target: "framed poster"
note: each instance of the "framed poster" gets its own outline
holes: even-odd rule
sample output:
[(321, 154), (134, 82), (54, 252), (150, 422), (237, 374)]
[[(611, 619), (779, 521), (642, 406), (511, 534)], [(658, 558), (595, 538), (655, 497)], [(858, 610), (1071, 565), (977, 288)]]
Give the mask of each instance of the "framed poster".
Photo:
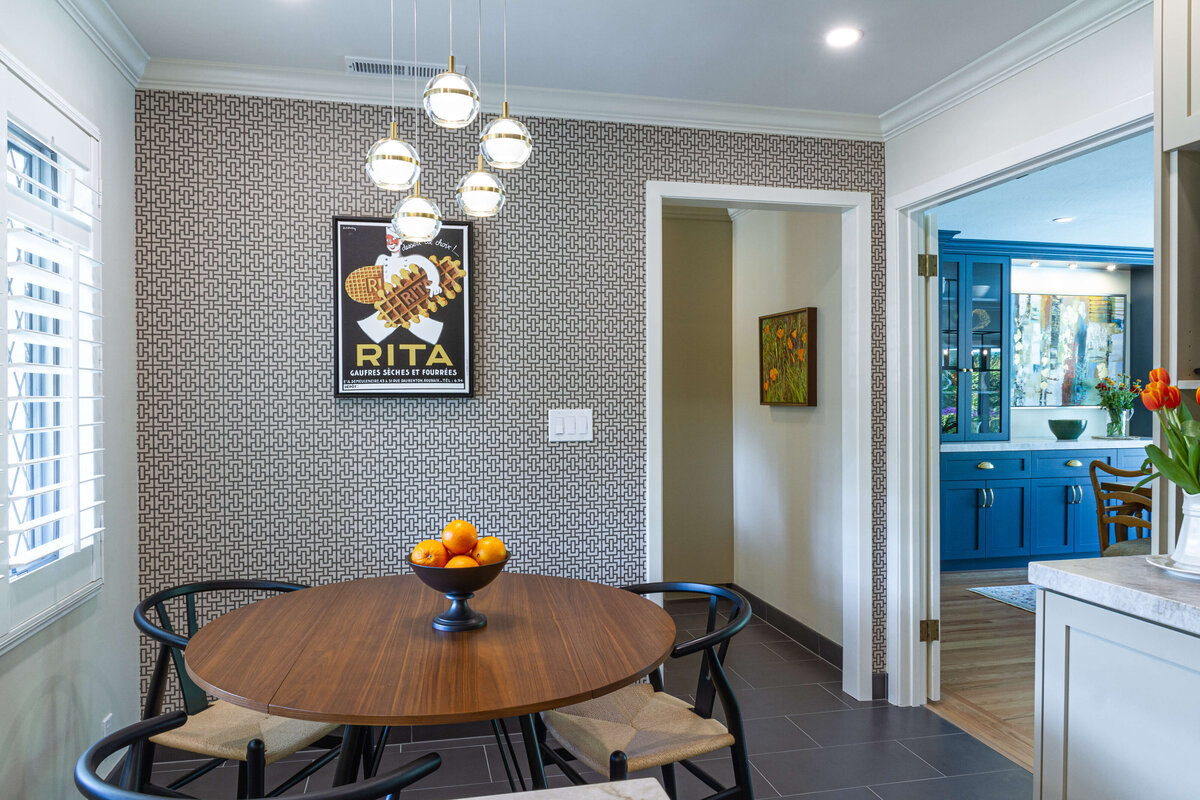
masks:
[(438, 236), (429, 243), (402, 242), (387, 218), (335, 217), (333, 222), (335, 285), (335, 396), (344, 397), (473, 397), (472, 310), (473, 230), (470, 222), (445, 222)]
[(816, 307), (808, 307), (766, 316), (759, 317), (760, 367), (760, 405), (775, 405), (817, 406), (817, 379), (816, 356), (817, 350)]

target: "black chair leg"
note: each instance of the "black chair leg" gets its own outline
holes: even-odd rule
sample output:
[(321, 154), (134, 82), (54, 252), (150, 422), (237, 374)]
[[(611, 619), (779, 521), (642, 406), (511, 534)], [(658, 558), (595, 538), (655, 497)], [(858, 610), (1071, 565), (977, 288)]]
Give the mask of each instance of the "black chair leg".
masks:
[(610, 755), (610, 781), (618, 781), (627, 779), (628, 775), (628, 767), (626, 754), (622, 751), (616, 751)]
[(247, 762), (243, 761), (238, 763), (238, 774), (236, 794), (237, 800), (246, 800), (247, 796)]
[(736, 786), (741, 790), (741, 800), (753, 800), (754, 795), (747, 751), (742, 737), (738, 737), (731, 747), (731, 758)]
[(245, 763), (245, 787), (247, 800), (265, 797), (265, 747), (263, 741), (259, 739), (254, 739), (247, 745), (247, 759)]
[(541, 746), (536, 729), (536, 714), (522, 715), (519, 719), (527, 756), (533, 789), (539, 790), (548, 788)]
[(674, 763), (663, 765), (661, 769), (663, 778), (663, 784), (667, 794), (671, 800), (677, 800), (677, 793), (674, 766)]

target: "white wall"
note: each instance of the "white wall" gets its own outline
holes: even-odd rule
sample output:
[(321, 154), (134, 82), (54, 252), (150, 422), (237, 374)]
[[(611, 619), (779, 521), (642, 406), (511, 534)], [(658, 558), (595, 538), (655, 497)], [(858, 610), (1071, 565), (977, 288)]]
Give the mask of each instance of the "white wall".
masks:
[(7, 798), (65, 798), (77, 796), (71, 776), (75, 760), (87, 745), (101, 736), (101, 717), (111, 712), (117, 727), (135, 721), (138, 714), (137, 653), (132, 611), (137, 599), (137, 514), (135, 444), (135, 383), (133, 281), (133, 89), (54, 0), (0, 0), (0, 44), (101, 129), (102, 145), (105, 369), (106, 521), (102, 594), (0, 657), (0, 796)]
[(728, 583), (734, 579), (732, 429), (732, 224), (725, 209), (664, 209), (663, 234), (663, 372), (663, 580)]
[[(1046, 153), (1152, 112), (1153, 58), (1152, 8), (1148, 5), (987, 90), (886, 142), (885, 157), (887, 192), (890, 199), (952, 175), (960, 185), (1032, 157), (1026, 152), (1030, 142), (1043, 141)], [(936, 187), (940, 192), (954, 185)]]
[[(1126, 270), (1109, 271), (1092, 269), (1060, 269), (1012, 267), (1011, 292), (1017, 293), (1059, 294), (1068, 295), (1124, 295), (1128, 298), (1130, 291), (1130, 273)], [(1081, 438), (1105, 434), (1108, 420), (1107, 411), (1097, 407), (1070, 407), (1034, 408), (1012, 406), (1011, 411), (1011, 434), (1014, 438), (1035, 437), (1054, 438), (1047, 425), (1048, 419), (1085, 419), (1088, 426)]]
[[(841, 318), (841, 214), (834, 212), (755, 211), (739, 212), (734, 221), (733, 417), (735, 582), (835, 642), (842, 643), (842, 441), (839, 390)], [(807, 306), (817, 307), (818, 405), (814, 408), (759, 405), (758, 316)]]

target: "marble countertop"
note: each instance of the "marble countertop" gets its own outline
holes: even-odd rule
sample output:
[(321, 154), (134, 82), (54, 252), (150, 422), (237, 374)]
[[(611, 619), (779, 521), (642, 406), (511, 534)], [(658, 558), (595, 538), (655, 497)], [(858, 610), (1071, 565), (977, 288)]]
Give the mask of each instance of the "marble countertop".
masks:
[(1192, 634), (1200, 636), (1200, 581), (1172, 575), (1147, 563), (1145, 555), (1038, 562), (1029, 563), (1029, 582), (1053, 592), (1072, 597)]
[(1025, 450), (1070, 449), (1098, 449), (1143, 448), (1153, 440), (1149, 438), (1125, 439), (1107, 439), (1082, 436), (1079, 440), (1059, 441), (1051, 437), (1025, 437), (1013, 438), (1007, 441), (989, 441), (941, 443), (940, 452), (1018, 451)]
[(670, 800), (657, 779), (649, 778), (629, 780), (515, 793), (509, 793), (478, 798), (475, 800)]

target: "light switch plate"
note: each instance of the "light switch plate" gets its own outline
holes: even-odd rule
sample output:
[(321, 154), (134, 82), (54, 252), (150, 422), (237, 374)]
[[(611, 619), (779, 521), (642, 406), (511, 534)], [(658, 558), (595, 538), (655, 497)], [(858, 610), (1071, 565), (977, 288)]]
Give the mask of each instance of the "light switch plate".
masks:
[(593, 441), (593, 415), (591, 409), (550, 409), (548, 423), (549, 441)]

